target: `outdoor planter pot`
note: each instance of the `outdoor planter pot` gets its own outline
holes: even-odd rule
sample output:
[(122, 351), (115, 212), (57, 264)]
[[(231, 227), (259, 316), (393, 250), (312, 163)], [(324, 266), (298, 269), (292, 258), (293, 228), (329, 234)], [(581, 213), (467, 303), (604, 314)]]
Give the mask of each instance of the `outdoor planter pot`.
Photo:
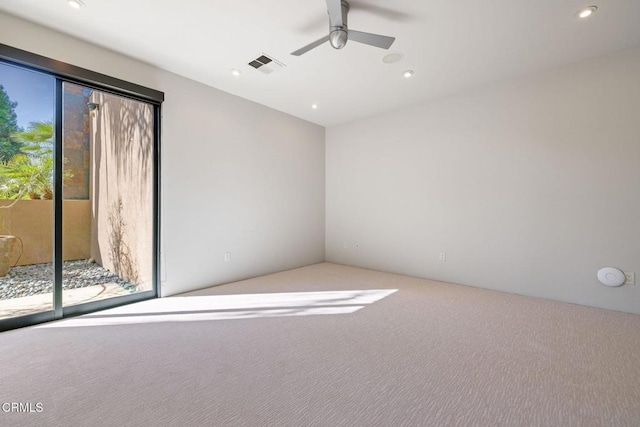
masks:
[(6, 235), (0, 235), (0, 277), (5, 276), (8, 272), (11, 266), (10, 264), (12, 256), (17, 240), (16, 236)]

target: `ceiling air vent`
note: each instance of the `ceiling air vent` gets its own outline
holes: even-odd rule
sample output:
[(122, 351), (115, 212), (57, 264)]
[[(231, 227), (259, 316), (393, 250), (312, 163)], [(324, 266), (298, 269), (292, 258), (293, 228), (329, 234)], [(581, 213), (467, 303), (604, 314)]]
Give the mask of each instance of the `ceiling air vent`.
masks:
[(268, 56), (263, 53), (255, 59), (247, 64), (265, 74), (269, 74), (282, 68), (286, 65), (282, 63), (273, 58)]

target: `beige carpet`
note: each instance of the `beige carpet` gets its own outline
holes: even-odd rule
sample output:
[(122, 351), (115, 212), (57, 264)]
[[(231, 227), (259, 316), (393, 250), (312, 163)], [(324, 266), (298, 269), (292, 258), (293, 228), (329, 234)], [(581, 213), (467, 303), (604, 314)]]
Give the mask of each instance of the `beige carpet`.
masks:
[(50, 324), (0, 333), (0, 403), (42, 403), (42, 412), (10, 413), (0, 411), (0, 426), (516, 426), (640, 426), (640, 316), (602, 310), (324, 263), (172, 298), (166, 298)]

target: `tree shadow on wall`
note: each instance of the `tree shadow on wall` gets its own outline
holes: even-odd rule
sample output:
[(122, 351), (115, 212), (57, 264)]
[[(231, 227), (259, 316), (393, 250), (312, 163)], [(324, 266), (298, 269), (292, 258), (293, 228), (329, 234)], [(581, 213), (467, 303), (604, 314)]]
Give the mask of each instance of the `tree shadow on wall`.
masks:
[(126, 242), (125, 235), (127, 227), (122, 215), (123, 205), (120, 196), (117, 201), (113, 205), (108, 217), (109, 222), (111, 227), (111, 231), (109, 237), (109, 246), (111, 259), (115, 273), (122, 279), (137, 286), (139, 283), (139, 274), (138, 267), (131, 252), (130, 248)]
[(117, 96), (104, 94), (102, 101), (102, 107), (106, 113), (105, 117), (112, 132), (111, 137), (113, 141), (109, 145), (117, 174), (129, 182), (136, 183), (140, 188), (141, 195), (146, 194), (148, 190), (147, 186), (151, 184), (153, 157), (153, 106), (144, 103)]

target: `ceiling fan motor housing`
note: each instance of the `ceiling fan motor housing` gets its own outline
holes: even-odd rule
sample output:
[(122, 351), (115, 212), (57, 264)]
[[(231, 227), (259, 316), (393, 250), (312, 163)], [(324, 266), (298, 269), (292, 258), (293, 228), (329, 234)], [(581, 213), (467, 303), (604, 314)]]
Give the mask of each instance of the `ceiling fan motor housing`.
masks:
[(349, 8), (349, 3), (344, 0), (341, 1), (342, 21), (343, 26), (334, 26), (330, 27), (330, 36), (329, 34), (330, 43), (335, 49), (339, 49), (343, 48), (346, 44), (348, 40), (348, 28), (347, 19)]
[(335, 49), (339, 49), (343, 48), (346, 44), (348, 39), (348, 35), (346, 26), (342, 27), (332, 27), (329, 38), (331, 44)]

